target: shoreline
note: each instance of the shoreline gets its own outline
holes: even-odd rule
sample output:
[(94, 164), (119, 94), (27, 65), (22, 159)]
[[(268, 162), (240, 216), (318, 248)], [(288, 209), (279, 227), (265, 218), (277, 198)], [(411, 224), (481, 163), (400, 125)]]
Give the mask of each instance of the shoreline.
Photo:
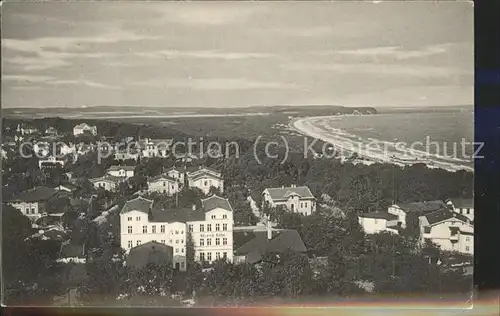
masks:
[[(460, 170), (474, 172), (474, 168), (467, 166), (454, 163), (448, 160), (453, 158), (444, 157), (409, 148), (399, 148), (392, 143), (380, 140), (369, 139), (371, 144), (377, 144), (376, 148), (363, 143), (362, 138), (339, 129), (332, 129), (326, 130), (316, 121), (320, 120), (324, 121), (339, 118), (339, 116), (316, 116), (291, 119), (289, 123), (290, 129), (300, 134), (320, 140), (334, 147), (336, 152), (340, 151), (340, 156), (335, 158), (343, 160), (349, 157), (354, 153), (359, 157), (371, 162), (388, 163), (403, 167), (419, 163), (423, 163), (429, 168), (438, 168), (453, 172)], [(379, 144), (383, 144), (383, 150), (379, 150)], [(357, 141), (353, 141), (352, 137), (357, 137)], [(396, 147), (391, 151), (389, 147)]]

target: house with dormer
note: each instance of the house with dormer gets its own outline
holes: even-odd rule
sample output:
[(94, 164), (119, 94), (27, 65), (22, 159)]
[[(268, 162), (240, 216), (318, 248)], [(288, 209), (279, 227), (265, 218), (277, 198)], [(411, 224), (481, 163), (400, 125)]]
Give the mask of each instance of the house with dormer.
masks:
[(119, 184), (120, 183), (126, 179), (126, 178), (121, 177), (117, 177), (106, 174), (105, 176), (96, 178), (89, 179), (95, 189), (99, 189), (101, 188), (107, 191), (108, 191), (112, 192), (117, 191)]
[(316, 211), (316, 200), (310, 190), (307, 186), (297, 186), (293, 185), (289, 187), (273, 188), (268, 188), (263, 191), (263, 203), (267, 204), (270, 207), (284, 206), (289, 211), (293, 213), (298, 213), (304, 215), (310, 215)]
[(128, 178), (129, 178), (134, 176), (135, 166), (111, 166), (111, 167), (107, 169), (107, 174), (115, 177)]
[(447, 199), (445, 204), (449, 205), (452, 210), (458, 214), (459, 214), (463, 215), (467, 217), (472, 221), (474, 221), (474, 206), (473, 199), (453, 198), (455, 199)]
[(196, 207), (177, 209), (164, 209), (160, 206), (156, 207), (153, 201), (140, 197), (127, 201), (120, 212), (120, 223), (121, 247), (128, 252), (135, 247), (152, 241), (173, 247), (173, 267), (182, 270), (186, 270), (186, 245), (188, 234), (191, 234), (195, 252), (195, 260), (201, 262), (212, 262), (217, 259), (225, 257), (232, 262), (233, 255), (233, 210), (227, 199), (215, 196), (201, 200), (201, 208)]
[(429, 213), (419, 217), (420, 237), (421, 242), (424, 243), (430, 241), (438, 245), (443, 251), (454, 251), (466, 254), (474, 254), (474, 226), (472, 221), (464, 215), (455, 212), (449, 209), (441, 209), (436, 211)]
[(74, 126), (73, 130), (73, 134), (75, 137), (81, 135), (83, 135), (87, 133), (94, 136), (97, 135), (97, 128), (96, 126), (92, 126), (86, 123), (82, 123), (75, 126)]
[(208, 194), (211, 188), (213, 187), (217, 188), (220, 192), (224, 192), (224, 181), (221, 173), (217, 170), (210, 168), (200, 166), (196, 167), (187, 169), (186, 175), (189, 187), (193, 188), (197, 188), (201, 190), (204, 194)]
[(165, 174), (161, 174), (154, 177), (148, 178), (147, 182), (148, 186), (148, 193), (156, 193), (165, 194), (171, 196), (179, 192), (181, 187), (181, 183), (176, 179)]

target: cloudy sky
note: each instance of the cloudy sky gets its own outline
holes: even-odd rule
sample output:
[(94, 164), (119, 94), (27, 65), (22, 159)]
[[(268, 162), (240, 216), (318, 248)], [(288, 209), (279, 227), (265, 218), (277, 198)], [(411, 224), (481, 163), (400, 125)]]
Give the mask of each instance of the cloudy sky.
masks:
[(378, 106), (424, 106), (473, 104), (473, 7), (470, 2), (423, 2), (287, 2), (138, 2), (4, 3), (2, 13), (2, 95), (3, 107), (71, 107), (109, 105), (187, 106), (226, 107), (230, 106), (328, 104)]

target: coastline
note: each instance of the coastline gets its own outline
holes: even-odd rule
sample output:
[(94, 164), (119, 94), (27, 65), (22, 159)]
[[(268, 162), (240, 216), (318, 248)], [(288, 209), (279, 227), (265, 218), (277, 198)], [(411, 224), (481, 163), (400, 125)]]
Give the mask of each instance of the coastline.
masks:
[[(362, 138), (356, 135), (350, 134), (343, 130), (330, 128), (327, 131), (321, 123), (334, 119), (339, 118), (339, 116), (316, 116), (312, 117), (305, 117), (292, 119), (289, 124), (290, 129), (303, 135), (320, 140), (334, 147), (336, 153), (340, 153), (337, 158), (343, 160), (350, 158), (354, 152), (359, 157), (370, 163), (365, 164), (377, 163), (388, 163), (403, 167), (418, 163), (423, 163), (429, 168), (438, 168), (453, 172), (460, 170), (474, 172), (473, 168), (468, 166), (454, 163), (449, 158), (423, 152), (423, 151), (402, 147), (400, 148), (389, 142), (371, 139), (369, 144), (365, 144)], [(356, 137), (356, 141), (352, 139)]]

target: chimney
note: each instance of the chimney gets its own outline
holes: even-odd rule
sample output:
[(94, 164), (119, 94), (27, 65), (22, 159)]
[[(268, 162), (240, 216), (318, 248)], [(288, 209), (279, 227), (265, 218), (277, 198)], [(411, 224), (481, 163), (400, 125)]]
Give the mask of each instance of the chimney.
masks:
[(194, 204), (192, 204), (192, 210), (195, 211), (196, 209), (196, 205)]
[(282, 184), (281, 189), (284, 189), (284, 186)]
[(267, 239), (270, 240), (272, 239), (271, 221), (268, 218), (267, 223)]
[(291, 187), (292, 188), (296, 188), (296, 184), (292, 184)]

